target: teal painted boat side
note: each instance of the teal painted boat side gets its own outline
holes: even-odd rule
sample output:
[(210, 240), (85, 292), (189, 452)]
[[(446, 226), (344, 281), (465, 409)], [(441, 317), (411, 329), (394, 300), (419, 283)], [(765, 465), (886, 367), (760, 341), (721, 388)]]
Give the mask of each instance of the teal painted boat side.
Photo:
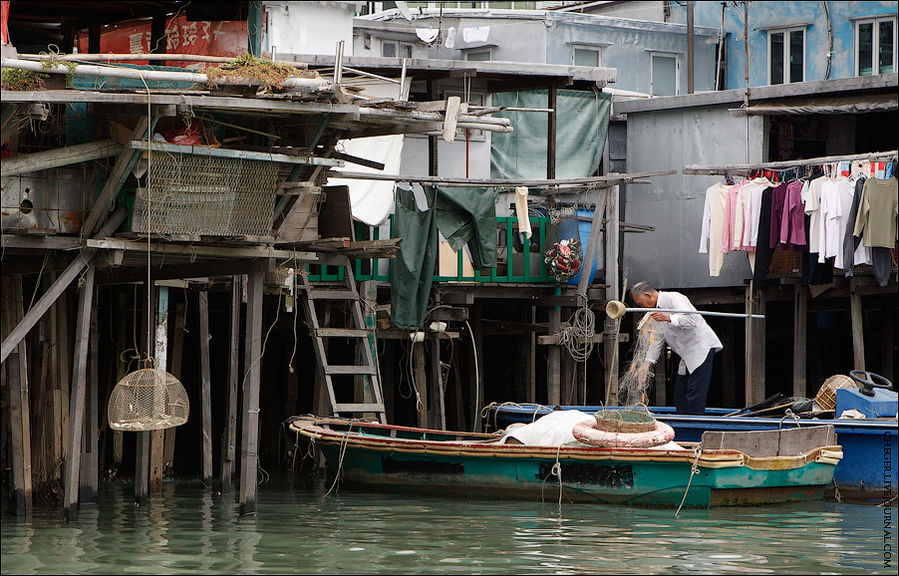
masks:
[[(812, 461), (800, 468), (785, 470), (757, 470), (744, 466), (728, 468), (699, 468), (700, 472), (691, 479), (691, 462), (659, 462), (620, 460), (585, 461), (559, 460), (562, 500), (572, 502), (589, 502), (671, 507), (678, 506), (683, 500), (686, 507), (707, 507), (713, 505), (754, 504), (822, 498), (824, 486), (832, 482), (834, 465)], [(341, 479), (348, 485), (398, 492), (410, 491), (440, 495), (452, 495), (478, 499), (494, 498), (558, 500), (560, 487), (559, 477), (552, 473), (557, 462), (554, 458), (520, 458), (488, 456), (453, 456), (345, 447), (341, 466)], [(339, 445), (320, 445), (331, 470), (336, 470), (341, 461)]]

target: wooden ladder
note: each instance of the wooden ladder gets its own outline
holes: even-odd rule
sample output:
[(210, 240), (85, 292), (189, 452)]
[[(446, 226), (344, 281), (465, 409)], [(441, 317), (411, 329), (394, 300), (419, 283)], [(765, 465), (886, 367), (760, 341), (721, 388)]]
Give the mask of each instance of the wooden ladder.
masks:
[[(306, 322), (313, 340), (320, 372), (324, 382), (333, 415), (339, 417), (366, 414), (377, 414), (380, 422), (386, 423), (386, 416), (379, 373), (375, 358), (369, 345), (369, 336), (373, 334), (375, 327), (367, 328), (361, 306), (361, 300), (353, 275), (351, 261), (344, 257), (338, 265), (344, 268), (344, 281), (336, 283), (330, 282), (310, 281), (305, 270), (299, 274), (298, 288), (302, 291), (306, 314)], [(373, 401), (369, 402), (337, 402), (332, 377), (335, 375), (362, 375), (367, 381)], [(332, 365), (328, 360), (328, 347), (325, 343), (327, 338), (348, 338), (356, 340), (356, 355), (358, 365)], [(334, 327), (320, 325), (315, 303), (322, 300), (328, 308), (334, 302), (349, 302), (348, 323), (354, 326)], [(326, 324), (330, 315), (326, 312)]]

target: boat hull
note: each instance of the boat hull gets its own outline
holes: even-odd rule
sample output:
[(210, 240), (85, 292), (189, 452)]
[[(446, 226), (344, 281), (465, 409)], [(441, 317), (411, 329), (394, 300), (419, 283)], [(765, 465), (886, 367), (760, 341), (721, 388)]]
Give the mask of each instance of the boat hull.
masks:
[(472, 498), (526, 499), (547, 501), (586, 502), (662, 507), (699, 507), (778, 503), (822, 498), (826, 487), (832, 483), (834, 467), (841, 457), (840, 446), (814, 446), (788, 456), (752, 455), (739, 450), (691, 444), (684, 450), (601, 448), (580, 444), (557, 447), (498, 444), (499, 435), (443, 432), (323, 418), (305, 417), (291, 423), (290, 428), (322, 451), (331, 472), (339, 475), (342, 485), (399, 493), (410, 492)]
[[(657, 418), (673, 427), (675, 431), (675, 440), (679, 442), (697, 442), (705, 431), (743, 431), (789, 429), (799, 426), (820, 425), (833, 425), (837, 434), (837, 441), (843, 448), (844, 457), (834, 470), (834, 479), (841, 497), (881, 502), (896, 496), (899, 479), (897, 432), (895, 420), (840, 420), (836, 419), (804, 420), (798, 423), (791, 419), (751, 417), (724, 417), (729, 409), (709, 408), (704, 415), (678, 415), (669, 407), (651, 407), (650, 409)], [(513, 423), (530, 423), (535, 418), (551, 412), (551, 408), (524, 404), (512, 406), (494, 406), (489, 417), (490, 424), (503, 429)], [(593, 413), (603, 408), (598, 406), (563, 406), (559, 409), (572, 409)]]
[[(690, 462), (666, 463), (611, 460), (598, 463), (580, 461), (561, 463), (561, 500), (565, 502), (620, 504), (655, 507), (678, 507), (683, 499), (684, 507), (698, 507), (770, 504), (821, 499), (833, 476), (833, 465), (812, 462), (800, 470), (748, 471), (743, 468), (703, 469), (693, 478), (688, 491), (686, 486), (691, 474)], [(399, 493), (414, 493), (482, 499), (502, 499), (558, 501), (560, 492), (560, 481), (552, 472), (556, 461), (551, 458), (522, 458), (518, 459), (465, 457), (449, 458), (437, 456), (394, 453), (384, 454), (370, 450), (347, 448), (341, 469), (341, 485)], [(340, 460), (340, 446), (321, 446), (330, 470), (337, 470)]]

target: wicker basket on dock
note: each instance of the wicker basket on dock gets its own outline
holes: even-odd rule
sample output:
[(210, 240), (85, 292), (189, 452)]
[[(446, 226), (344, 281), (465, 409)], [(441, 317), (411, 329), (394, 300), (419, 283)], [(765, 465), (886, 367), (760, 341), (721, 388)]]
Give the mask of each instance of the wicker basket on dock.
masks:
[(652, 415), (645, 412), (639, 412), (631, 410), (603, 410), (595, 414), (595, 418), (597, 423), (596, 428), (603, 431), (617, 433), (643, 433), (655, 430), (655, 420)]
[(814, 399), (815, 403), (822, 409), (827, 411), (834, 410), (836, 406), (836, 390), (840, 388), (859, 388), (854, 380), (846, 375), (839, 374), (828, 377), (818, 391)]

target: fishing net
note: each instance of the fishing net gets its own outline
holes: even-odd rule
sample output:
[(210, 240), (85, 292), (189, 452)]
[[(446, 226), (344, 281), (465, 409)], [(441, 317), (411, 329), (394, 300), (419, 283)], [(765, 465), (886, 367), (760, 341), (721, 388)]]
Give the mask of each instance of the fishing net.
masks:
[(143, 431), (158, 430), (176, 427), (186, 422), (189, 414), (189, 401), (186, 391), (180, 381), (172, 375), (162, 370), (154, 368), (144, 368), (128, 374), (117, 383), (113, 390), (108, 403), (107, 414), (110, 429), (124, 431)]
[(619, 379), (619, 398), (624, 398), (623, 405), (628, 406), (634, 406), (646, 403), (646, 391), (654, 376), (651, 363), (646, 369), (642, 369), (650, 346), (657, 336), (657, 332), (654, 328), (651, 313), (647, 312), (640, 321), (637, 327), (637, 334), (635, 342), (630, 351), (630, 359), (626, 371)]
[(654, 431), (655, 425), (655, 418), (647, 412), (639, 412), (635, 410), (606, 410), (600, 411), (595, 414), (596, 423), (596, 428), (603, 431), (617, 433), (642, 433)]

